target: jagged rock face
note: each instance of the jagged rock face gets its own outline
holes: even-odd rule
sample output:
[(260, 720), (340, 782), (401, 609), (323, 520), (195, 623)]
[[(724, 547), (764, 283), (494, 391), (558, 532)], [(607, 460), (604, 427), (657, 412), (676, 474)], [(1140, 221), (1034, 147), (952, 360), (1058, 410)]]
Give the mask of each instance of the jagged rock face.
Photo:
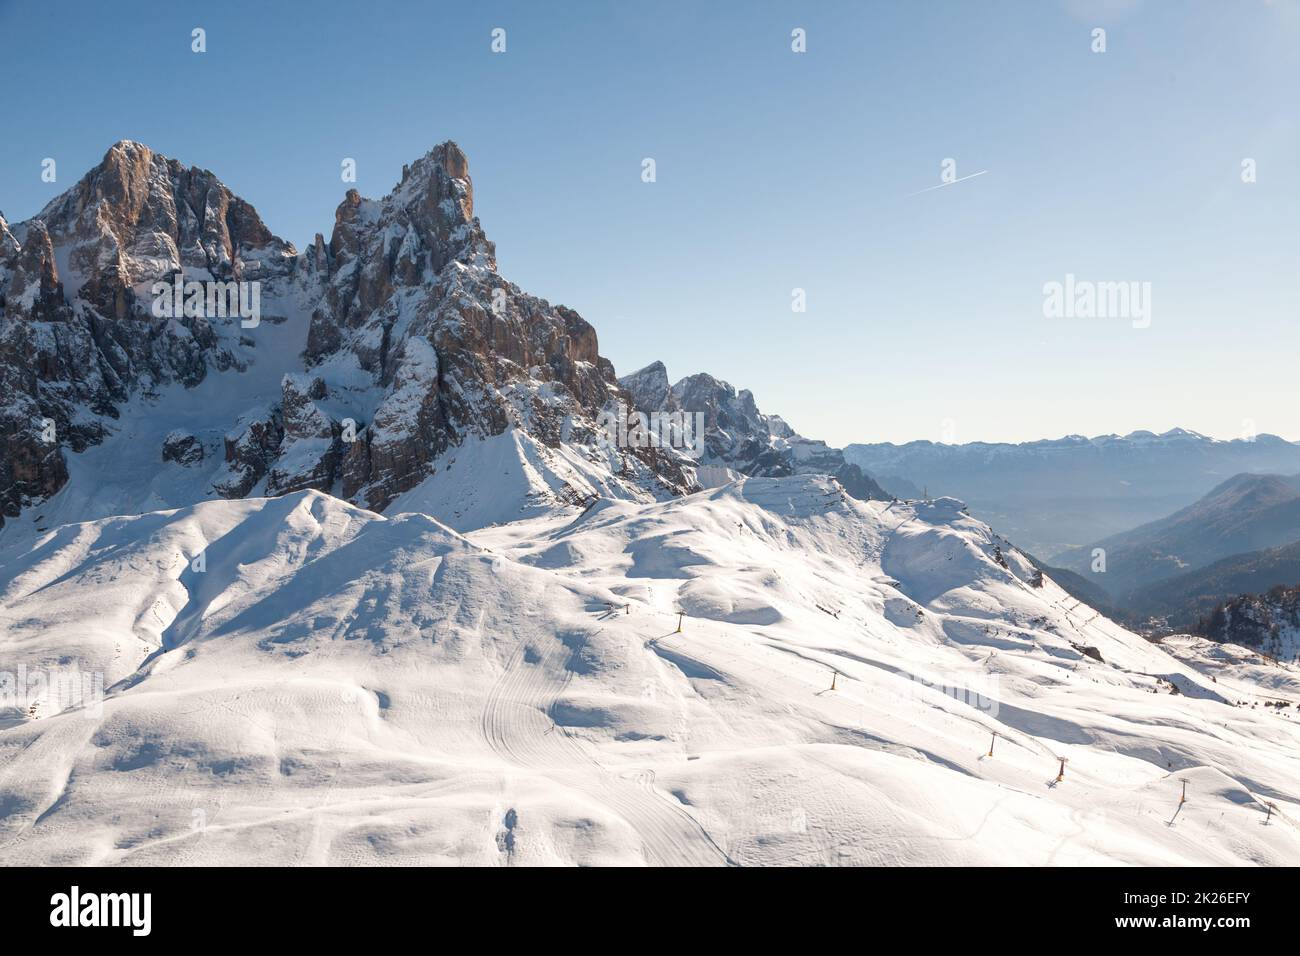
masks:
[(846, 462), (841, 451), (797, 434), (780, 416), (761, 414), (750, 390), (737, 391), (734, 387), (705, 373), (689, 376), (670, 386), (666, 368), (660, 361), (619, 379), (634, 401), (636, 409), (648, 415), (657, 412), (682, 412), (688, 415), (703, 414), (705, 422), (703, 463), (755, 477), (783, 477), (796, 474), (827, 474), (837, 477), (852, 496), (865, 500), (890, 498), (888, 494), (856, 466)]
[(204, 459), (204, 450), (201, 440), (194, 434), (180, 430), (173, 430), (165, 438), (162, 450), (162, 460), (171, 461), (184, 466), (198, 465)]
[(5, 302), (13, 311), (25, 313), (38, 320), (49, 321), (63, 321), (69, 317), (70, 311), (64, 301), (51, 239), (43, 223), (38, 220), (25, 228), (25, 241), (14, 249), (12, 259), (12, 272), (5, 295)]
[(681, 410), (680, 402), (670, 383), (665, 365), (660, 361), (656, 361), (642, 369), (619, 378), (619, 382), (629, 393), (635, 408), (646, 412), (657, 411), (675, 412)]
[(187, 167), (138, 144), (123, 140), (110, 149), (102, 162), (74, 187), (47, 205), (36, 218), (45, 223), (57, 245), (70, 244), (69, 267), (94, 282), (101, 313), (110, 315), (138, 284), (171, 275), (183, 268), (190, 274), (201, 269), (215, 278), (237, 277), (252, 272), (286, 274), (296, 255), (291, 245), (273, 236), (250, 205), (232, 194), (210, 171)]
[(26, 504), (53, 495), (67, 479), (62, 448), (77, 452), (102, 439), (120, 404), (136, 391), (148, 392), (172, 381), (191, 386), (203, 380), (209, 369), (243, 368), (246, 361), (238, 344), (238, 332), (201, 316), (158, 318), (153, 313), (152, 284), (182, 272), (189, 279), (237, 279), (253, 277), (272, 284), (288, 280), (296, 262), (293, 247), (272, 235), (252, 209), (206, 171), (189, 168), (126, 140), (111, 148), (97, 167), (28, 222), (0, 228), (0, 512), (12, 516)]
[[(491, 437), (516, 426), (548, 446), (594, 444), (598, 414), (621, 396), (611, 364), (599, 355), (596, 331), (575, 312), (522, 292), (496, 272), (495, 251), (473, 214), (473, 192), (464, 155), (454, 143), (444, 143), (407, 169), (395, 190), (382, 201), (365, 200), (352, 190), (337, 211), (334, 231), (328, 245), (318, 236), (302, 278), (319, 303), (313, 312), (307, 350), (307, 362), (327, 375), (332, 365), (357, 361), (385, 390), (371, 418), (341, 458), (341, 494), (373, 508), (384, 508), (393, 497), (421, 482), (442, 454), (468, 437)], [(655, 474), (661, 487), (677, 493), (692, 486), (678, 456), (653, 448), (626, 450), (640, 465), (620, 461), (612, 465), (614, 472)]]
[[(628, 399), (599, 350), (595, 330), (575, 312), (528, 295), (496, 273), (495, 251), (474, 214), (467, 158), (455, 143), (444, 143), (404, 170), (401, 182), (381, 201), (347, 192), (328, 243), (320, 236), (303, 256), (269, 231), (252, 208), (205, 170), (190, 168), (135, 143), (123, 142), (111, 148), (99, 165), (31, 220), (12, 228), (0, 218), (0, 510), (9, 515), (56, 492), (68, 478), (63, 455), (103, 440), (129, 397), (158, 397), (166, 387), (194, 388), (212, 372), (243, 372), (259, 362), (254, 335), (242, 336), (236, 319), (156, 315), (155, 284), (181, 273), (186, 280), (260, 283), (264, 322), (303, 316), (302, 356), (283, 360), (280, 394), (249, 391), (247, 412), (225, 422), (224, 461), (210, 464), (197, 434), (166, 436), (162, 460), (192, 469), (213, 468), (207, 493), (231, 497), (319, 488), (379, 510), (438, 470), (438, 459), (466, 441), (518, 429), (542, 447), (576, 453), (631, 496), (666, 496), (696, 488), (688, 460), (668, 449), (600, 447), (596, 420), (603, 410)], [(561, 487), (560, 500), (588, 501), (593, 487)], [(242, 401), (238, 375), (227, 382)]]
[(240, 416), (234, 428), (226, 434), (224, 441), (225, 469), (214, 482), (214, 490), (224, 498), (240, 498), (249, 495), (268, 473), (278, 457), (284, 433), (278, 410), (260, 407), (251, 409)]
[(707, 429), (705, 436), (706, 458), (730, 465), (745, 474), (768, 477), (783, 477), (794, 473), (795, 462), (778, 439), (785, 438), (788, 430), (780, 420), (771, 421), (759, 411), (752, 393), (747, 390), (736, 391), (731, 385), (703, 372), (683, 379), (673, 386), (672, 392), (679, 407), (691, 413), (704, 412)]
[(286, 374), (283, 379), (279, 423), (282, 431), (274, 463), (269, 469), (267, 494), (277, 495), (311, 488), (328, 491), (333, 483), (343, 451), (340, 439), (343, 428), (315, 403), (327, 397), (327, 388), (321, 379), (298, 374)]

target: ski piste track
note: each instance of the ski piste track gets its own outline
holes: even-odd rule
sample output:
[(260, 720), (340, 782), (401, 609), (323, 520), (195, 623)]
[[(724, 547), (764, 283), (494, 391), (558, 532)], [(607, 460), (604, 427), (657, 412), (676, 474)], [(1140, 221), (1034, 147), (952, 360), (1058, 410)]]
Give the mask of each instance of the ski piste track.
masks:
[(587, 638), (571, 648), (557, 637), (549, 637), (543, 649), (523, 640), (486, 699), (481, 716), (482, 735), (496, 755), (511, 765), (540, 774), (561, 785), (587, 795), (612, 811), (639, 834), (649, 864), (676, 866), (736, 865), (693, 816), (671, 796), (655, 788), (653, 769), (613, 772), (601, 764), (580, 741), (552, 719), (553, 708), (572, 675), (572, 665)]

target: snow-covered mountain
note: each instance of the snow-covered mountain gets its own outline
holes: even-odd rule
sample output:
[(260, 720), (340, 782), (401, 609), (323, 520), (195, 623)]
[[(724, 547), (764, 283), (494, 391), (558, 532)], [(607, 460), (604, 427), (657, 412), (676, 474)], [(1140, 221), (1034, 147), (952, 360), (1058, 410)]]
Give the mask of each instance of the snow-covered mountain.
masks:
[(657, 503), (606, 500), (580, 515), (557, 513), (462, 535), (424, 514), (377, 514), (311, 490), (61, 526), (27, 547), (0, 544), (0, 660), (23, 663), (27, 678), (76, 662), (106, 675), (107, 697), (71, 707), (52, 689), (7, 709), (0, 732), (0, 863), (922, 864), (1300, 863), (1300, 734), (1289, 710), (1251, 706), (1256, 686), (1223, 667), (1209, 674), (1207, 650), (1179, 646), (1183, 661), (1084, 609), (952, 499), (910, 504), (854, 500), (831, 478), (751, 479)]
[[(572, 311), (528, 295), (496, 273), (495, 251), (475, 217), (466, 157), (449, 142), (412, 164), (386, 198), (344, 197), (331, 234), (299, 255), (211, 174), (122, 141), (74, 187), (24, 224), (0, 223), (0, 768), (0, 863), (929, 863), (1300, 863), (1300, 735), (1292, 719), (1300, 683), (1284, 664), (1264, 675), (1249, 651), (1187, 640), (1163, 649), (1102, 618), (952, 498), (900, 503), (843, 454), (758, 411), (753, 395), (703, 374), (670, 385), (661, 363), (618, 380), (590, 325)], [(652, 440), (609, 422), (629, 409), (678, 417)], [(189, 286), (238, 292), (237, 312), (188, 306)], [(679, 442), (699, 415), (701, 442)], [(1254, 706), (1265, 681), (1272, 706)]]
[(707, 484), (718, 484), (740, 475), (759, 477), (781, 477), (799, 474), (824, 474), (836, 477), (854, 497), (864, 500), (888, 500), (891, 496), (857, 466), (846, 461), (842, 451), (796, 433), (780, 416), (760, 413), (752, 393), (703, 373), (691, 375), (670, 386), (666, 366), (658, 361), (618, 379), (630, 394), (637, 410), (648, 415), (665, 412), (703, 417), (700, 479)]
[[(621, 447), (597, 440), (601, 411), (626, 400), (589, 324), (572, 311), (526, 294), (496, 273), (494, 250), (475, 217), (467, 160), (455, 143), (444, 143), (404, 170), (402, 181), (381, 201), (350, 191), (339, 208), (329, 243), (321, 235), (304, 255), (271, 233), (253, 210), (214, 177), (126, 140), (111, 148), (100, 165), (29, 221), (0, 230), (0, 512), (28, 528), (188, 504), (206, 497), (237, 497), (318, 488), (380, 510), (405, 493), (418, 502), (454, 501), (442, 516), (462, 528), (610, 495), (649, 501), (697, 488), (689, 459), (661, 447)], [(179, 274), (186, 283), (245, 283), (259, 295), (259, 316), (216, 315), (211, 309), (160, 316), (158, 286)], [(471, 461), (509, 486), (458, 479)]]
[(1193, 502), (1227, 479), (1242, 472), (1295, 473), (1300, 470), (1300, 445), (1266, 433), (1233, 440), (1218, 440), (1176, 427), (1162, 434), (1140, 431), (1126, 435), (1078, 436), (1017, 444), (977, 442), (957, 445), (920, 441), (903, 444), (853, 444), (845, 447), (844, 455), (898, 495), (915, 497), (925, 488), (932, 495), (951, 495), (966, 501), (974, 513), (1038, 556), (1053, 562), (1061, 552), (1163, 517)]

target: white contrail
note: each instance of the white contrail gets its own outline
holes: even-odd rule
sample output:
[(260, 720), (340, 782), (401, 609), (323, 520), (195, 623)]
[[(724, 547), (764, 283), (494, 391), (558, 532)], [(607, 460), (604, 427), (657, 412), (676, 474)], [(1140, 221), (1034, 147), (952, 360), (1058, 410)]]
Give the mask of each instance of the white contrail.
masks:
[(942, 183), (928, 187), (906, 195), (901, 198), (910, 198), (928, 191), (946, 187), (967, 180), (986, 174), (989, 170), (982, 170), (975, 173), (964, 176), (951, 181)]

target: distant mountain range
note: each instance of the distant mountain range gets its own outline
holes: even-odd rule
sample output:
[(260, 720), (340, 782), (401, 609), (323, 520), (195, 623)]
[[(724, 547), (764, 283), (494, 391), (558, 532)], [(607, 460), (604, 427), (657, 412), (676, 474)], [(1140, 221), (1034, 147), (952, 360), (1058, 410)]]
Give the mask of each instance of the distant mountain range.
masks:
[[(1300, 476), (1241, 474), (1228, 479), (1198, 501), (1168, 516), (1057, 556), (1055, 564), (1086, 575), (1115, 598), (1127, 596), (1151, 584), (1199, 569), (1226, 557), (1286, 545), (1300, 539)], [(1099, 549), (1105, 552), (1105, 572), (1093, 571), (1094, 553)]]
[(1164, 517), (1190, 504), (1226, 480), (1241, 473), (1300, 473), (1300, 445), (1266, 433), (1249, 439), (1220, 440), (1177, 428), (1160, 434), (1142, 430), (1125, 435), (1079, 436), (1017, 444), (996, 443), (940, 444), (927, 441), (849, 445), (843, 450), (846, 460), (861, 467), (887, 489), (901, 496), (952, 495), (968, 503), (970, 510), (1020, 546), (1057, 565), (1062, 553)]
[(1219, 604), (1240, 595), (1300, 583), (1300, 476), (1240, 474), (1220, 484), (1202, 498), (1168, 516), (1060, 555), (1048, 571), (1076, 596), (1133, 625), (1155, 618), (1172, 630), (1190, 630)]

